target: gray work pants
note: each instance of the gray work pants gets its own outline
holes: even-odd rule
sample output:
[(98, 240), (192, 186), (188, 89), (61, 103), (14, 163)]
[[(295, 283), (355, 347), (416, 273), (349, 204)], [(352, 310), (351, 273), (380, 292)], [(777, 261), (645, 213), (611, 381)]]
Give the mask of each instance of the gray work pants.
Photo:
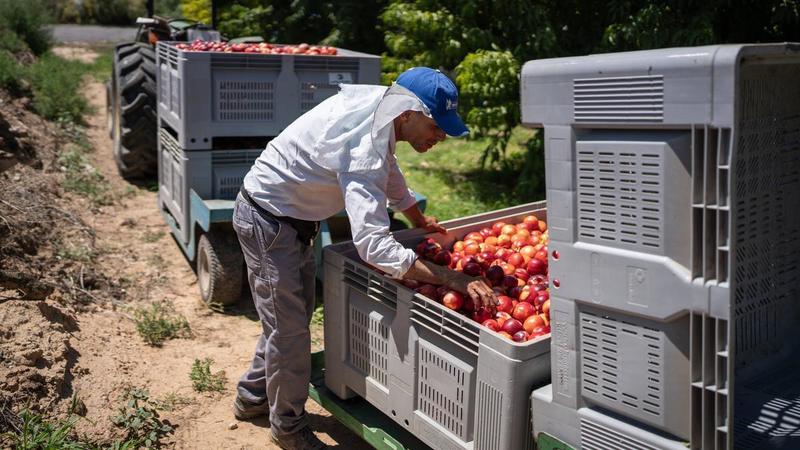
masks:
[(315, 303), (315, 265), (313, 247), (299, 242), (295, 229), (290, 225), (261, 215), (239, 195), (235, 203), (233, 222), (244, 256), (254, 303), (262, 325), (262, 333), (258, 341), (251, 366), (238, 382), (237, 390), (240, 397), (251, 404), (269, 400), (271, 428), (274, 434), (291, 434), (308, 424), (304, 407), (307, 397), (311, 371), (309, 326)]

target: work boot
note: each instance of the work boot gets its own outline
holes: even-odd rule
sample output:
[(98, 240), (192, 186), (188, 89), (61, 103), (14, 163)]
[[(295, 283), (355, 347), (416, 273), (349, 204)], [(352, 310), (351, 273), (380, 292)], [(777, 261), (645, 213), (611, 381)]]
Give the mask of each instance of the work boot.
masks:
[(265, 400), (261, 403), (257, 404), (248, 402), (237, 395), (233, 407), (234, 417), (239, 420), (245, 420), (260, 417), (267, 417), (269, 414), (269, 404), (267, 400)]
[(286, 435), (277, 435), (273, 432), (270, 433), (272, 442), (276, 445), (285, 450), (317, 450), (328, 449), (328, 446), (318, 439), (308, 426), (306, 426), (294, 433)]

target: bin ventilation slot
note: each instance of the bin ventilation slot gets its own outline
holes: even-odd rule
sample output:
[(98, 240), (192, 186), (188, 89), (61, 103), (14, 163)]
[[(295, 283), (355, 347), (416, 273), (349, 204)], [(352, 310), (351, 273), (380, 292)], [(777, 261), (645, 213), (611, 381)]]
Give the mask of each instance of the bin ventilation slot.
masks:
[(609, 150), (599, 151), (588, 147), (578, 151), (577, 160), (578, 231), (580, 240), (659, 254), (663, 253), (662, 233), (663, 229), (663, 174), (662, 155), (658, 152), (631, 153)]
[(371, 299), (391, 308), (396, 310), (397, 300), (397, 293), (396, 288), (380, 277), (377, 277), (360, 268), (346, 263), (343, 273), (343, 282), (365, 295)]
[(269, 121), (274, 120), (274, 83), (263, 81), (242, 81), (220, 80), (217, 84), (217, 100), (219, 120), (224, 121), (256, 121), (260, 120)]
[[(356, 60), (352, 60), (344, 59), (340, 57), (332, 58), (320, 57), (316, 56), (314, 57), (297, 57), (294, 62), (295, 70), (300, 71), (309, 71), (313, 70), (324, 71), (354, 72), (354, 74), (357, 74), (359, 69), (359, 62)], [(358, 82), (354, 78), (353, 82)]]
[(799, 306), (797, 299), (800, 289), (800, 139), (796, 139), (800, 128), (800, 86), (797, 82), (797, 64), (750, 66), (743, 69), (741, 93), (741, 109), (736, 157), (732, 164), (733, 179), (732, 212), (735, 228), (731, 230), (734, 249), (730, 255), (734, 260), (731, 277), (735, 279), (735, 302), (734, 306), (736, 365), (740, 367), (779, 351), (785, 342), (793, 342), (795, 324), (787, 317), (797, 317)]
[(211, 54), (210, 64), (212, 68), (220, 68), (243, 69), (251, 68), (256, 69), (270, 69), (278, 71), (282, 68), (282, 57), (279, 55), (251, 55), (215, 54)]
[(305, 113), (317, 105), (323, 100), (337, 93), (339, 89), (339, 86), (335, 84), (320, 83), (306, 82), (302, 82), (300, 91), (301, 111)]
[(575, 122), (663, 122), (663, 111), (664, 83), (662, 75), (644, 76), (580, 79), (575, 79), (573, 83), (574, 116)]
[(477, 357), (478, 353), (480, 331), (476, 323), (466, 318), (457, 317), (450, 317), (450, 313), (442, 306), (425, 299), (418, 293), (412, 300), (411, 311), (411, 321), (415, 324), (425, 328), (436, 334), (441, 336)]
[(500, 448), (500, 433), (502, 417), (502, 409), (503, 393), (497, 389), (489, 385), (483, 381), (479, 381), (478, 386), (476, 402), (476, 426), (475, 437), (476, 441), (481, 442), (485, 448)]
[(419, 411), (464, 441), (470, 441), (467, 424), (469, 420), (467, 412), (469, 411), (468, 398), (471, 380), (471, 371), (455, 364), (456, 360), (444, 352), (438, 350), (426, 341), (420, 340), (419, 344), (418, 405)]
[(376, 382), (385, 387), (388, 383), (388, 354), (389, 326), (377, 312), (367, 313), (350, 304), (350, 334), (349, 338), (350, 350), (349, 355), (351, 364), (365, 375), (373, 378)]
[(628, 434), (621, 433), (604, 425), (581, 417), (580, 424), (581, 448), (588, 450), (614, 450), (618, 449), (635, 450), (658, 450), (658, 447), (653, 446), (635, 439), (634, 437)]
[(178, 51), (175, 47), (163, 45), (158, 47), (159, 57), (162, 62), (166, 64), (173, 69), (177, 69), (178, 55)]
[[(662, 417), (664, 366), (663, 332), (612, 318), (583, 311), (580, 314), (580, 354), (582, 391), (583, 395), (597, 402), (619, 410), (638, 413), (651, 418)], [(621, 359), (640, 361), (644, 362), (640, 373), (630, 373), (635, 367), (626, 367), (621, 363)]]

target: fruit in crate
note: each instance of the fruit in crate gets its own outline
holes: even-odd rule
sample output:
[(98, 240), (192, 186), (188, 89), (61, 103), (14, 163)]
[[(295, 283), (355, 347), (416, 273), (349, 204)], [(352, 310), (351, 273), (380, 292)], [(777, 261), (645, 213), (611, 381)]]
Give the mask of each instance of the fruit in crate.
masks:
[(550, 332), (549, 315), (550, 309), (548, 247), (549, 242), (546, 222), (533, 215), (528, 215), (518, 222), (499, 221), (475, 231), (470, 231), (445, 248), (432, 238), (424, 238), (416, 245), (415, 250), (419, 257), (474, 277), (484, 277), (498, 297), (498, 303), (494, 311), (481, 307), (475, 308), (472, 300), (466, 294), (427, 284), (418, 284), (416, 291), (450, 309), (458, 312), (498, 334), (516, 342), (525, 342)]
[(190, 52), (207, 52), (242, 53), (275, 54), (308, 55), (326, 55), (330, 56), (337, 55), (338, 51), (335, 47), (311, 45), (304, 43), (296, 45), (280, 44), (275, 44), (263, 42), (259, 43), (234, 43), (197, 40), (188, 43), (179, 43), (175, 45), (177, 49)]

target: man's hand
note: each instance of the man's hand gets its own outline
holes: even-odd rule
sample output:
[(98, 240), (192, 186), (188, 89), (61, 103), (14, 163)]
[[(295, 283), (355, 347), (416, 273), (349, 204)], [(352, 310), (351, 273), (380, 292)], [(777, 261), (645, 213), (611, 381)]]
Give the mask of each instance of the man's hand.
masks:
[(472, 300), (476, 310), (482, 306), (491, 311), (495, 311), (498, 302), (497, 295), (483, 278), (479, 277), (473, 277), (460, 273), (456, 272), (458, 275), (448, 280), (448, 286), (455, 290), (462, 292), (466, 292)]
[(421, 259), (417, 259), (414, 264), (404, 276), (404, 278), (416, 280), (424, 283), (439, 284), (443, 284), (452, 289), (467, 294), (473, 302), (476, 307), (484, 306), (491, 311), (495, 310), (498, 303), (497, 295), (490, 287), (486, 280), (480, 277), (473, 277)]
[(422, 213), (417, 204), (416, 204), (411, 207), (403, 211), (403, 213), (415, 227), (422, 228), (430, 232), (438, 232), (444, 234), (448, 231), (439, 224), (437, 218), (432, 216), (427, 216)]
[(423, 228), (430, 232), (437, 232), (442, 234), (446, 234), (447, 230), (442, 226), (438, 222), (437, 217), (431, 216), (423, 215), (419, 223), (415, 223), (415, 227)]

